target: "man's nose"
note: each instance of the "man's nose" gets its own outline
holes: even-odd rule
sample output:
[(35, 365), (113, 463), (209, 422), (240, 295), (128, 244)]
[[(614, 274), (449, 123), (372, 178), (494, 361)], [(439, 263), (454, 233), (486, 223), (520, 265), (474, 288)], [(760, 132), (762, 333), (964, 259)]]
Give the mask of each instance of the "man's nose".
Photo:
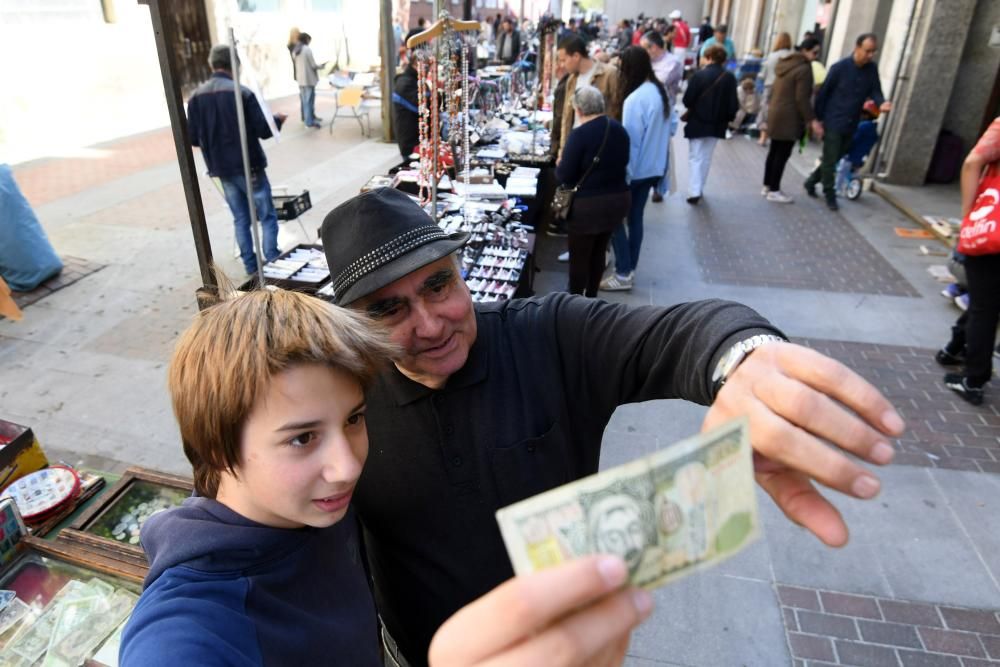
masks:
[(436, 338), (440, 333), (443, 327), (443, 323), (442, 318), (435, 313), (425, 303), (419, 303), (413, 309), (415, 318), (414, 327), (415, 334), (421, 338), (429, 339)]

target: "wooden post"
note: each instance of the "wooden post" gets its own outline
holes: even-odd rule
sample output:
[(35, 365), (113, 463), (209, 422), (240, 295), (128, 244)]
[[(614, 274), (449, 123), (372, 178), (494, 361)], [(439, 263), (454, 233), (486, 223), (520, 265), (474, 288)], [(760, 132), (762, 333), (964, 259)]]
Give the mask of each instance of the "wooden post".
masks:
[(173, 31), (173, 23), (166, 17), (170, 7), (170, 0), (138, 0), (139, 4), (149, 5), (150, 10), (161, 73), (182, 182), (204, 288), (210, 291), (217, 291), (217, 284), (212, 269), (213, 259), (211, 245), (197, 177), (197, 170), (191, 148), (183, 102), (178, 81), (178, 69), (171, 46), (176, 43), (176, 36)]
[(392, 102), (391, 97), (393, 92), (396, 69), (396, 51), (393, 27), (392, 12), (392, 0), (380, 0), (380, 26), (381, 44), (380, 48), (382, 65), (381, 76), (381, 112), (383, 132), (383, 141), (390, 142), (394, 140), (394, 129), (392, 125)]

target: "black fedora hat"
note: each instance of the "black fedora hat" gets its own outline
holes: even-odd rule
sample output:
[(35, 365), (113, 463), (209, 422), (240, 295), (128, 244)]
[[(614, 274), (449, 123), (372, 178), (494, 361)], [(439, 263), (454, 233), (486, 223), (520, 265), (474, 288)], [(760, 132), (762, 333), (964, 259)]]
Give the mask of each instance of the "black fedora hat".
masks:
[(379, 188), (354, 197), (335, 208), (325, 218), (320, 232), (333, 282), (334, 303), (344, 306), (372, 293), (414, 271), (456, 251), (467, 242), (470, 234), (463, 232), (446, 234), (409, 195), (392, 188)]

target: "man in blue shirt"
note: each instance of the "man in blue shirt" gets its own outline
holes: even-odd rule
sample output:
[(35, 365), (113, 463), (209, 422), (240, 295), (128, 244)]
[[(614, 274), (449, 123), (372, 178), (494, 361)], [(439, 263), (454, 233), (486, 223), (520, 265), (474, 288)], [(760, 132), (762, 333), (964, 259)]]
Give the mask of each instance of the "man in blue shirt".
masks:
[(858, 37), (852, 55), (837, 62), (831, 67), (815, 101), (815, 119), (812, 124), (813, 133), (823, 141), (821, 164), (809, 176), (804, 184), (808, 196), (817, 197), (815, 187), (821, 180), (828, 208), (834, 211), (838, 209), (835, 187), (835, 175), (837, 163), (849, 151), (851, 139), (859, 122), (861, 110), (866, 100), (870, 99), (885, 112), (891, 109), (891, 102), (885, 101), (882, 91), (877, 67), (873, 60), (878, 48), (877, 37), (871, 33), (865, 33)]
[[(192, 146), (200, 148), (210, 175), (220, 179), (227, 204), (234, 216), (235, 233), (245, 271), (249, 275), (257, 272), (256, 256), (250, 224), (251, 220), (238, 124), (229, 46), (220, 43), (210, 50), (209, 63), (213, 70), (212, 78), (197, 89), (188, 103), (188, 129)], [(268, 164), (259, 140), (271, 137), (272, 132), (254, 95), (248, 88), (240, 86), (244, 111), (252, 185), (252, 196), (262, 231), (263, 262), (273, 260), (280, 254), (277, 244), (278, 227), (277, 218), (265, 169)], [(282, 114), (273, 117), (279, 128), (287, 116)]]
[(707, 48), (713, 45), (719, 45), (726, 49), (727, 56), (727, 60), (735, 60), (735, 47), (733, 41), (727, 36), (728, 28), (726, 25), (720, 25), (714, 29), (714, 35), (705, 41), (701, 46), (699, 52), (699, 59), (703, 57)]

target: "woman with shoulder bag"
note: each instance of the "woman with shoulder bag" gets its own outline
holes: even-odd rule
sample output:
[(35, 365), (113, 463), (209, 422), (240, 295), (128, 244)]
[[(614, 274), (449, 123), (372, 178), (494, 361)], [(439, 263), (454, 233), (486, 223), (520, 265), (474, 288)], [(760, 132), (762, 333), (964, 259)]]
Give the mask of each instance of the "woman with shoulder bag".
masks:
[(631, 195), (631, 201), (626, 224), (619, 224), (612, 233), (612, 243), (615, 259), (615, 272), (601, 283), (601, 289), (608, 291), (631, 290), (642, 244), (644, 210), (651, 191), (667, 171), (667, 151), (670, 135), (670, 106), (666, 91), (655, 75), (648, 52), (640, 47), (630, 47), (622, 54), (619, 81), (619, 99), (623, 100), (623, 124), (629, 136), (629, 157), (626, 175)]
[(947, 373), (944, 377), (944, 384), (972, 405), (981, 405), (984, 400), (984, 386), (992, 377), (992, 353), (1000, 311), (1000, 185), (1000, 116), (992, 123), (965, 160), (961, 171), (962, 221), (958, 251), (965, 255), (965, 268), (969, 300), (964, 327), (953, 327), (952, 339), (936, 356), (937, 361), (945, 365), (965, 364), (962, 372)]
[(702, 69), (692, 76), (682, 100), (687, 110), (681, 120), (686, 120), (685, 137), (689, 139), (689, 195), (686, 202), (693, 205), (700, 202), (711, 162), (713, 152), (718, 139), (725, 138), (728, 125), (734, 118), (739, 108), (735, 77), (724, 68), (728, 53), (722, 46), (710, 45), (702, 55)]
[(606, 115), (606, 101), (599, 89), (589, 85), (576, 89), (571, 98), (577, 122), (566, 141), (561, 158), (556, 168), (556, 177), (565, 189), (575, 190), (567, 219), (569, 255), (569, 293), (596, 297), (604, 269), (606, 249), (612, 232), (622, 221), (629, 209), (630, 195), (626, 180), (626, 170), (629, 158), (629, 136), (621, 124)]
[(780, 187), (784, 170), (796, 142), (802, 137), (814, 116), (812, 105), (813, 78), (811, 63), (819, 55), (820, 43), (813, 38), (805, 38), (795, 51), (778, 60), (775, 66), (775, 77), (769, 100), (768, 123), (771, 136), (771, 141), (766, 160), (762, 193), (769, 201), (780, 203), (792, 203), (792, 198), (783, 193)]

